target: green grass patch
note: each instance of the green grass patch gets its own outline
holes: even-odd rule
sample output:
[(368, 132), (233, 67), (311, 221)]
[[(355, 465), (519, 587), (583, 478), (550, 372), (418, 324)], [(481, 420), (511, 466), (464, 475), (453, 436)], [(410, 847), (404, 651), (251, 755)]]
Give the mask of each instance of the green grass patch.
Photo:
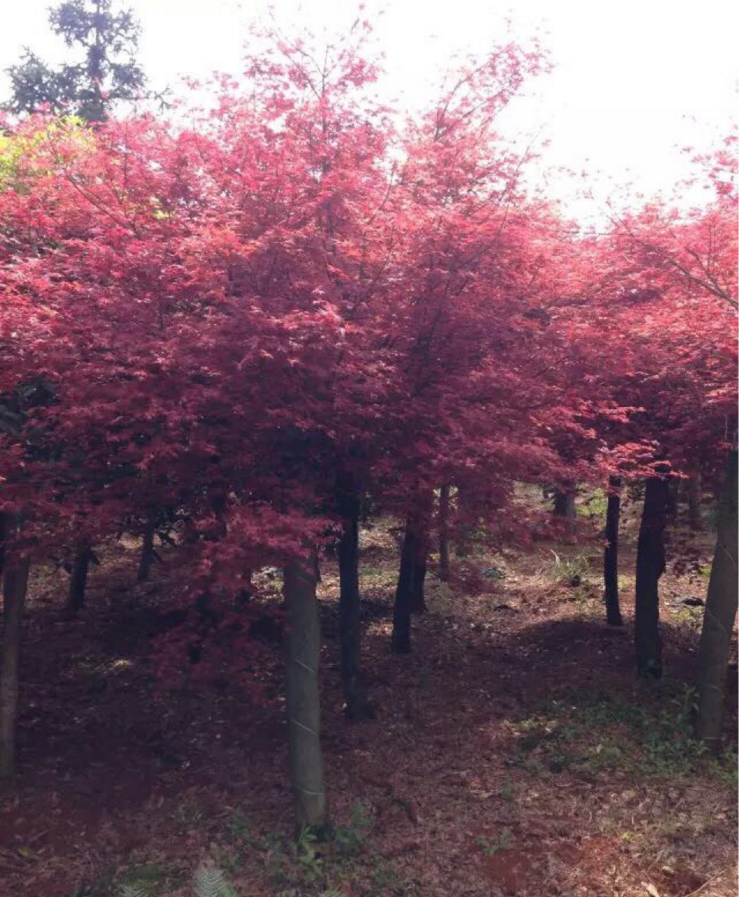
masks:
[(576, 514), (590, 519), (594, 518), (604, 519), (607, 511), (608, 496), (605, 490), (599, 488), (594, 490), (586, 500), (576, 504)]
[(281, 831), (260, 832), (252, 828), (247, 817), (240, 811), (236, 810), (227, 823), (228, 843), (220, 847), (217, 862), (243, 872), (258, 866), (276, 897), (382, 897), (412, 893), (400, 872), (388, 861), (374, 854), (371, 843), (372, 820), (366, 807), (358, 802), (353, 807), (348, 820), (335, 826), (331, 840), (320, 843), (308, 829), (302, 830), (296, 839)]
[(641, 778), (686, 779), (698, 776), (718, 779), (728, 786), (736, 787), (736, 755), (730, 751), (719, 757), (711, 755), (702, 743), (693, 737), (691, 723), (694, 698), (692, 691), (680, 691), (675, 685), (665, 682), (648, 696), (640, 694), (638, 702), (629, 700), (624, 696), (597, 691), (576, 691), (543, 705), (530, 716), (516, 723), (513, 762), (530, 769), (535, 766), (557, 773), (566, 770), (590, 775), (619, 771)]

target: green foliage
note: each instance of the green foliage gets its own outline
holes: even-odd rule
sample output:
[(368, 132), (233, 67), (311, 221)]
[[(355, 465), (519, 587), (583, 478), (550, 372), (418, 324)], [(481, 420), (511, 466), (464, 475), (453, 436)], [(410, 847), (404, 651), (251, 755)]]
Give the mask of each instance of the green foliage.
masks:
[(335, 826), (333, 840), (320, 843), (309, 828), (301, 828), (295, 841), (278, 831), (271, 831), (260, 834), (251, 830), (245, 817), (239, 812), (234, 813), (228, 825), (229, 831), (236, 844), (236, 852), (241, 854), (244, 868), (254, 867), (255, 861), (260, 863), (275, 897), (345, 897), (350, 894), (354, 897), (385, 897), (409, 893), (401, 875), (388, 863), (372, 854), (370, 842), (371, 820), (367, 809), (361, 802), (353, 806), (348, 823)]
[(124, 885), (121, 888), (119, 892), (120, 897), (150, 897), (150, 892), (143, 887), (136, 885)]
[(563, 557), (551, 550), (553, 557), (553, 561), (550, 568), (550, 574), (555, 581), (568, 584), (578, 584), (589, 570), (590, 566), (588, 557), (583, 551), (568, 557)]
[[(154, 897), (166, 884), (170, 883), (173, 877), (173, 871), (170, 866), (157, 863), (148, 863), (146, 864), (130, 866), (120, 878), (120, 887), (117, 893), (120, 897)], [(103, 891), (108, 894), (110, 885)]]
[(323, 870), (323, 857), (317, 848), (318, 840), (314, 831), (306, 826), (302, 826), (298, 834), (294, 848), (294, 854), (296, 862), (304, 877), (311, 881), (316, 881), (320, 876)]
[(604, 519), (607, 511), (608, 497), (607, 492), (603, 489), (594, 489), (588, 499), (576, 505), (576, 514), (591, 519)]
[(336, 827), (334, 839), (337, 850), (345, 856), (353, 856), (361, 852), (365, 847), (371, 828), (371, 822), (366, 809), (361, 803), (356, 803), (352, 809), (349, 825)]
[(551, 701), (539, 711), (516, 725), (517, 739), (513, 761), (524, 766), (522, 754), (531, 753), (546, 768), (555, 773), (566, 769), (576, 773), (596, 774), (620, 769), (644, 778), (675, 779), (702, 775), (719, 778), (728, 783), (736, 781), (735, 757), (728, 754), (717, 759), (709, 754), (704, 744), (693, 737), (692, 722), (695, 694), (689, 689), (678, 692), (666, 682), (661, 690), (643, 703), (599, 692), (574, 692), (570, 698)]
[(204, 821), (204, 814), (202, 808), (195, 799), (188, 798), (178, 809), (178, 814), (183, 824), (187, 828), (196, 828)]
[(203, 864), (198, 869), (195, 875), (194, 884), (194, 897), (236, 897), (236, 893), (232, 888), (226, 879), (222, 871), (217, 866)]
[(94, 136), (81, 119), (71, 115), (57, 117), (32, 131), (27, 130), (16, 133), (0, 134), (0, 191), (12, 190), (20, 194), (26, 194), (38, 179), (50, 173), (61, 161), (54, 147), (62, 144), (66, 153), (72, 151), (81, 153), (94, 148), (95, 144)]
[(29, 113), (47, 105), (54, 113), (70, 109), (86, 121), (103, 121), (110, 106), (115, 100), (130, 100), (140, 96), (146, 81), (143, 71), (136, 61), (140, 28), (129, 9), (114, 12), (112, 0), (66, 0), (48, 11), (51, 30), (71, 49), (80, 48), (84, 59), (77, 63), (66, 63), (55, 69), (49, 66), (35, 54), (27, 50), (19, 63), (7, 69), (11, 84), (11, 98), (5, 105), (6, 110), (15, 113)]
[(701, 606), (695, 607), (686, 605), (673, 612), (672, 619), (677, 624), (698, 632), (702, 625), (704, 613), (704, 608)]
[(241, 846), (258, 847), (259, 841), (252, 832), (248, 817), (241, 810), (236, 809), (227, 822), (227, 829), (231, 839)]
[(513, 784), (510, 779), (506, 779), (501, 788), (498, 794), (499, 798), (506, 801), (512, 801), (514, 797)]
[(502, 850), (507, 849), (511, 846), (512, 840), (512, 834), (509, 828), (504, 828), (492, 838), (482, 837), (477, 837), (477, 843), (483, 850), (487, 856), (493, 856)]

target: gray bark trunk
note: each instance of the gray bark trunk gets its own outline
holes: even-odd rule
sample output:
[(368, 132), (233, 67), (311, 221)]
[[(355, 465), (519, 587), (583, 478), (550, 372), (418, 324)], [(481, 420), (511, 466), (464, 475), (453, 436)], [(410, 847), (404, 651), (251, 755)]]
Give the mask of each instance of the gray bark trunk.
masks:
[(74, 615), (85, 606), (86, 589), (91, 555), (91, 547), (86, 543), (82, 543), (77, 546), (73, 562), (67, 600), (67, 610)]
[(672, 520), (677, 519), (681, 497), (681, 479), (677, 477), (670, 477), (668, 481), (667, 500), (667, 517)]
[(317, 567), (314, 559), (286, 564), (284, 572), (284, 594), (287, 613), (286, 664), (288, 735), (290, 776), (294, 797), (296, 821), (298, 828), (308, 827), (320, 837), (328, 830), (328, 809), (324, 783), (323, 762), (320, 738), (320, 704), (318, 671), (321, 642), (319, 612), (316, 597)]
[(688, 507), (688, 516), (689, 526), (691, 530), (696, 531), (702, 530), (703, 526), (701, 506), (701, 482), (700, 473), (696, 473), (688, 480), (686, 488)]
[(393, 617), (393, 625), (391, 641), (391, 649), (393, 653), (409, 653), (411, 649), (411, 611), (413, 588), (413, 583), (417, 553), (417, 540), (411, 515), (409, 515), (407, 522), (401, 553), (401, 562), (395, 598)]
[(696, 720), (696, 734), (714, 749), (720, 748), (725, 685), (732, 632), (737, 613), (738, 590), (737, 551), (737, 451), (730, 451), (723, 494), (720, 503), (717, 538), (706, 603), (699, 649), (698, 670), (698, 710)]
[(618, 551), (621, 493), (621, 477), (611, 476), (609, 480), (605, 533), (606, 545), (604, 552), (604, 598), (606, 609), (606, 617), (608, 625), (621, 626), (623, 622), (620, 608), (618, 584)]
[(659, 679), (662, 675), (661, 642), (659, 627), (659, 580), (664, 572), (666, 563), (664, 536), (667, 518), (669, 481), (666, 476), (655, 476), (647, 479), (637, 550), (635, 608), (635, 643), (638, 674), (643, 678)]
[(340, 646), (341, 674), (347, 717), (355, 720), (375, 718), (374, 706), (368, 697), (361, 665), (361, 629), (359, 579), (359, 501), (350, 484), (346, 483), (340, 491), (339, 504), (343, 518), (342, 531), (338, 549), (339, 557), (340, 589), (339, 607), (340, 621)]
[(439, 555), (439, 579), (443, 582), (447, 582), (450, 576), (449, 531), (450, 485), (442, 485), (440, 491), (438, 517)]
[(5, 558), (5, 549), (6, 535), (8, 524), (8, 516), (5, 512), (0, 512), (0, 582), (2, 582), (2, 578)]
[(13, 776), (16, 770), (16, 730), (19, 690), (19, 664), (22, 618), (26, 597), (30, 562), (27, 558), (9, 559), (5, 566), (3, 581), (4, 615), (4, 634), (2, 648), (2, 662), (0, 668), (0, 778), (7, 778)]
[(148, 579), (154, 559), (154, 538), (156, 523), (156, 515), (154, 511), (150, 509), (147, 514), (147, 518), (143, 535), (142, 545), (139, 565), (137, 575), (137, 582), (143, 582)]
[(576, 516), (575, 497), (575, 493), (574, 489), (570, 490), (558, 490), (554, 496), (554, 505), (553, 512), (555, 516), (563, 517), (569, 520), (575, 521)]

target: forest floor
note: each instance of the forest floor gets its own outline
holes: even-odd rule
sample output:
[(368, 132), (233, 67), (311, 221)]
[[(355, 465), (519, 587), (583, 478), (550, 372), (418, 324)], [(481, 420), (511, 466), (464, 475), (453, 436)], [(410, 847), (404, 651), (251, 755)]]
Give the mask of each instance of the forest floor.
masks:
[[(117, 897), (125, 891), (158, 897), (194, 895), (193, 875), (201, 863), (217, 865), (241, 897), (486, 897), (493, 894), (526, 897), (729, 897), (736, 894), (736, 753), (709, 758), (688, 735), (701, 609), (683, 600), (705, 594), (712, 536), (700, 537), (694, 568), (678, 574), (670, 568), (662, 583), (665, 680), (656, 687), (639, 686), (633, 674), (632, 631), (634, 508), (624, 527), (622, 594), (627, 625), (615, 631), (602, 622), (599, 543), (569, 544), (542, 539), (526, 549), (488, 556), (481, 548), (456, 565), (449, 585), (428, 574), (427, 612), (414, 620), (414, 652), (400, 658), (389, 653), (391, 605), (397, 566), (397, 536), (385, 525), (362, 531), (362, 585), (366, 631), (364, 661), (378, 718), (353, 724), (343, 717), (338, 665), (337, 574), (329, 563), (323, 571), (323, 741), (336, 838), (330, 847), (292, 838), (279, 645), (266, 645), (258, 667), (265, 700), (256, 703), (236, 684), (160, 692), (153, 672), (156, 622), (178, 584), (177, 572), (166, 559), (148, 583), (135, 585), (135, 545), (113, 545), (90, 579), (88, 609), (71, 621), (61, 611), (67, 578), (63, 572), (37, 571), (25, 631), (19, 777), (0, 796), (0, 897)], [(735, 688), (730, 695), (727, 734), (736, 728)]]

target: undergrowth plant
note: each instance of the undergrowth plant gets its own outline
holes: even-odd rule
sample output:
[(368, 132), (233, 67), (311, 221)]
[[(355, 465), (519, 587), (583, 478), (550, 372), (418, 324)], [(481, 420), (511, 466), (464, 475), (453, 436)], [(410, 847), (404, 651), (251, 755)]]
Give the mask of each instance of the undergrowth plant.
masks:
[[(239, 897), (220, 868), (211, 863), (203, 863), (198, 868), (194, 876), (191, 891), (192, 897)], [(149, 886), (140, 883), (122, 884), (118, 891), (118, 897), (154, 897), (155, 893)]]
[(587, 555), (583, 551), (565, 558), (552, 550), (553, 560), (549, 568), (550, 574), (555, 581), (575, 586), (580, 584), (583, 578), (590, 569), (590, 563)]
[(516, 724), (513, 763), (528, 768), (535, 766), (557, 773), (565, 770), (593, 774), (622, 770), (646, 778), (677, 779), (703, 775), (718, 778), (728, 784), (736, 782), (736, 757), (728, 752), (717, 758), (711, 755), (704, 744), (694, 737), (692, 724), (695, 702), (695, 690), (665, 683), (661, 695), (639, 704), (620, 695), (578, 691), (569, 696), (550, 701), (538, 711)]

